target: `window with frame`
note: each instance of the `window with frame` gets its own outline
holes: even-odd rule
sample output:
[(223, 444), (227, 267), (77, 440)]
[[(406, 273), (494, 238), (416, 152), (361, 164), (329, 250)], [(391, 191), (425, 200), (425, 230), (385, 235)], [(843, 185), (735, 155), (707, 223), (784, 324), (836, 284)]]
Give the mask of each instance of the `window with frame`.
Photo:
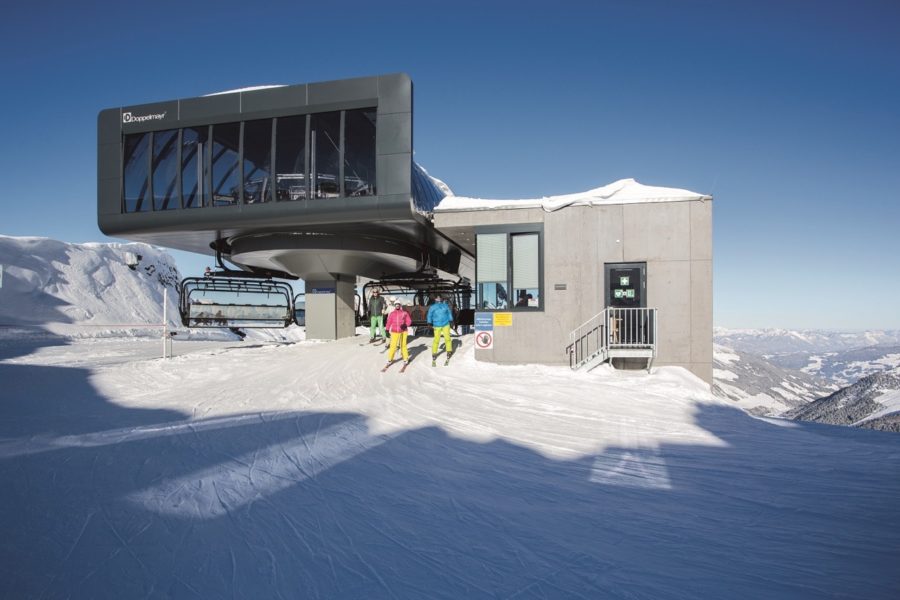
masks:
[(204, 184), (208, 170), (207, 150), (208, 140), (208, 127), (197, 127), (182, 129), (181, 154), (181, 164), (182, 200), (184, 208), (199, 208), (209, 203), (204, 200), (209, 186)]
[(372, 107), (233, 122), (123, 135), (123, 159), (122, 212), (130, 213), (307, 199), (372, 196), (376, 194), (376, 140), (377, 108)]
[(241, 126), (239, 122), (214, 125), (212, 129), (211, 164), (212, 180), (211, 184), (212, 206), (229, 206), (238, 204), (240, 200), (240, 172), (239, 167)]
[(152, 210), (152, 204), (150, 196), (150, 181), (149, 177), (150, 165), (148, 158), (150, 154), (150, 133), (126, 134), (124, 141), (123, 192), (124, 212), (143, 212)]
[(243, 162), (242, 166), (243, 196), (243, 201), (248, 204), (267, 202), (272, 200), (271, 169), (272, 163), (273, 119), (268, 119), (245, 121), (243, 132)]
[(178, 130), (154, 131), (153, 138), (153, 165), (152, 169), (153, 175), (152, 185), (153, 193), (153, 210), (168, 210), (180, 208), (180, 200), (177, 186), (177, 160)]
[(476, 278), (477, 310), (538, 310), (542, 308), (542, 291), (540, 271), (541, 265), (541, 235), (539, 231), (479, 233), (476, 238)]

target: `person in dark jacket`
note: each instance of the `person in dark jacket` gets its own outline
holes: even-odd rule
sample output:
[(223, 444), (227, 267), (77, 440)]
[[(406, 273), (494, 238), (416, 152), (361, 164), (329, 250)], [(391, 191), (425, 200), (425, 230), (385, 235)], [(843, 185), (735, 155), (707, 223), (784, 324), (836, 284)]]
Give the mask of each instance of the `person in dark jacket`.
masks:
[(382, 298), (378, 289), (374, 289), (368, 303), (368, 312), (370, 316), (370, 338), (369, 343), (373, 343), (376, 338), (376, 334), (380, 329), (381, 338), (385, 339), (384, 313), (386, 306), (384, 299)]
[(434, 337), (432, 347), (432, 357), (434, 366), (440, 343), (440, 339), (442, 335), (444, 339), (444, 346), (448, 360), (452, 353), (452, 343), (450, 335), (450, 329), (453, 318), (452, 313), (449, 307), (443, 300), (442, 295), (436, 295), (434, 304), (432, 304), (427, 313), (426, 320), (433, 327)]

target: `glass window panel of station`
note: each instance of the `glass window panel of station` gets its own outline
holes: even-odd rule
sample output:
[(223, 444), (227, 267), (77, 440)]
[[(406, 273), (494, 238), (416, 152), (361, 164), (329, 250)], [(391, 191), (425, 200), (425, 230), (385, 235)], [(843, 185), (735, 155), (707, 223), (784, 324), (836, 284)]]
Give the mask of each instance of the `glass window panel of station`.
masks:
[(125, 135), (124, 143), (123, 186), (124, 206), (125, 212), (139, 212), (152, 210), (150, 198), (149, 177), (149, 153), (150, 133)]
[(240, 132), (240, 123), (234, 123), (213, 125), (212, 154), (212, 206), (226, 206), (238, 204), (240, 198), (240, 174), (239, 170)]
[(276, 199), (280, 201), (289, 200), (301, 200), (307, 198), (307, 189), (305, 161), (306, 143), (306, 115), (286, 117), (277, 119), (276, 144)]
[(178, 130), (168, 130), (153, 133), (153, 186), (154, 210), (167, 210), (180, 208), (179, 195), (177, 188), (177, 154)]
[(206, 151), (208, 139), (208, 127), (186, 128), (182, 130), (182, 162), (181, 166), (183, 207), (188, 208), (195, 208), (203, 206), (203, 200), (207, 186), (204, 184), (205, 178)]
[(340, 196), (340, 111), (321, 113), (311, 115), (310, 135), (311, 153), (311, 173), (313, 188), (313, 198), (330, 198)]
[(345, 144), (344, 167), (344, 181), (345, 197), (375, 195), (375, 163), (376, 109), (371, 109), (346, 110), (345, 117)]
[(486, 310), (507, 309), (509, 302), (507, 277), (508, 273), (507, 235), (503, 233), (495, 234), (477, 234), (477, 248), (476, 276), (477, 286), (477, 308)]
[(263, 119), (245, 122), (244, 127), (243, 191), (245, 203), (254, 203), (271, 201), (271, 189), (272, 119)]
[(515, 307), (522, 308), (530, 307), (535, 308), (540, 306), (539, 281), (539, 235), (535, 233), (511, 234), (512, 250), (512, 285), (515, 301)]

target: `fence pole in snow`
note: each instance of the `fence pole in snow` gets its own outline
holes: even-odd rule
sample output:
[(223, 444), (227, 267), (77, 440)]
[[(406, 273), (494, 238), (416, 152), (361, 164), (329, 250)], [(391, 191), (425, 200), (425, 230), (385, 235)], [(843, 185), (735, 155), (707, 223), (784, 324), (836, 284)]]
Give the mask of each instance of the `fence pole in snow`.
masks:
[(163, 304), (163, 359), (168, 358), (167, 347), (168, 341), (167, 318), (167, 286), (164, 285)]

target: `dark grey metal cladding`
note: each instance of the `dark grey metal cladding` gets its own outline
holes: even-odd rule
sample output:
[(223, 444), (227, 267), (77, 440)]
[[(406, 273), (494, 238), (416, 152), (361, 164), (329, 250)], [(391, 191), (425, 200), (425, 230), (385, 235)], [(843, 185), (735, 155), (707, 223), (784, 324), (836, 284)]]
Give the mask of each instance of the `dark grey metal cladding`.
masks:
[(376, 149), (377, 155), (412, 154), (412, 113), (392, 113), (384, 114), (378, 113), (378, 128), (384, 132), (376, 138)]
[[(135, 227), (130, 214), (104, 215), (102, 220), (107, 234), (125, 237), (132, 233), (139, 233), (145, 236), (156, 232), (184, 230), (210, 232), (209, 243), (215, 241), (220, 230), (227, 229), (248, 234), (259, 229), (298, 230), (327, 225), (341, 225), (362, 223), (371, 228), (381, 221), (414, 220), (409, 211), (409, 199), (404, 196), (374, 196), (361, 198), (344, 198), (316, 199), (301, 201), (188, 209), (141, 213), (141, 227)], [(208, 242), (200, 247), (185, 247), (180, 249), (205, 253), (209, 248)]]
[[(209, 253), (210, 246), (218, 240), (261, 233), (310, 232), (318, 231), (351, 235), (368, 234), (405, 243), (428, 246), (431, 250), (458, 261), (459, 248), (433, 230), (430, 221), (417, 212), (413, 204), (412, 159), (412, 82), (405, 73), (373, 77), (268, 88), (104, 110), (98, 117), (98, 219), (101, 230), (108, 235), (143, 241), (195, 252)], [(367, 107), (376, 107), (375, 160), (376, 196), (302, 199), (287, 201), (124, 213), (122, 201), (122, 134), (164, 130)]]
[(137, 133), (175, 128), (180, 125), (179, 116), (179, 100), (125, 107), (121, 107), (120, 133)]
[(108, 109), (100, 112), (98, 116), (98, 160), (97, 165), (98, 187), (98, 216), (117, 216), (121, 211), (121, 201), (120, 197), (121, 175), (120, 169), (121, 159), (121, 109)]
[(307, 84), (280, 87), (246, 91), (240, 93), (242, 113), (259, 113), (292, 111), (308, 106), (308, 97)]
[(378, 93), (379, 101), (379, 114), (402, 113), (411, 113), (413, 110), (413, 85), (409, 76), (403, 73), (385, 75), (377, 77), (379, 85)]
[(354, 274), (370, 278), (379, 278), (389, 274), (412, 271), (421, 266), (424, 257), (422, 248), (416, 245), (389, 239), (358, 234), (323, 234), (307, 235), (300, 233), (239, 236), (233, 239), (231, 253), (233, 260), (241, 264), (251, 264), (261, 268), (284, 272), (302, 274), (305, 279), (330, 278), (336, 273)]
[(308, 104), (312, 106), (336, 104), (356, 100), (366, 100), (379, 98), (379, 77), (359, 78), (321, 82), (307, 84), (308, 96)]
[(227, 93), (195, 98), (184, 99), (179, 101), (179, 125), (186, 123), (197, 124), (195, 123), (225, 122), (232, 120), (239, 120), (241, 116), (241, 92), (236, 93)]

